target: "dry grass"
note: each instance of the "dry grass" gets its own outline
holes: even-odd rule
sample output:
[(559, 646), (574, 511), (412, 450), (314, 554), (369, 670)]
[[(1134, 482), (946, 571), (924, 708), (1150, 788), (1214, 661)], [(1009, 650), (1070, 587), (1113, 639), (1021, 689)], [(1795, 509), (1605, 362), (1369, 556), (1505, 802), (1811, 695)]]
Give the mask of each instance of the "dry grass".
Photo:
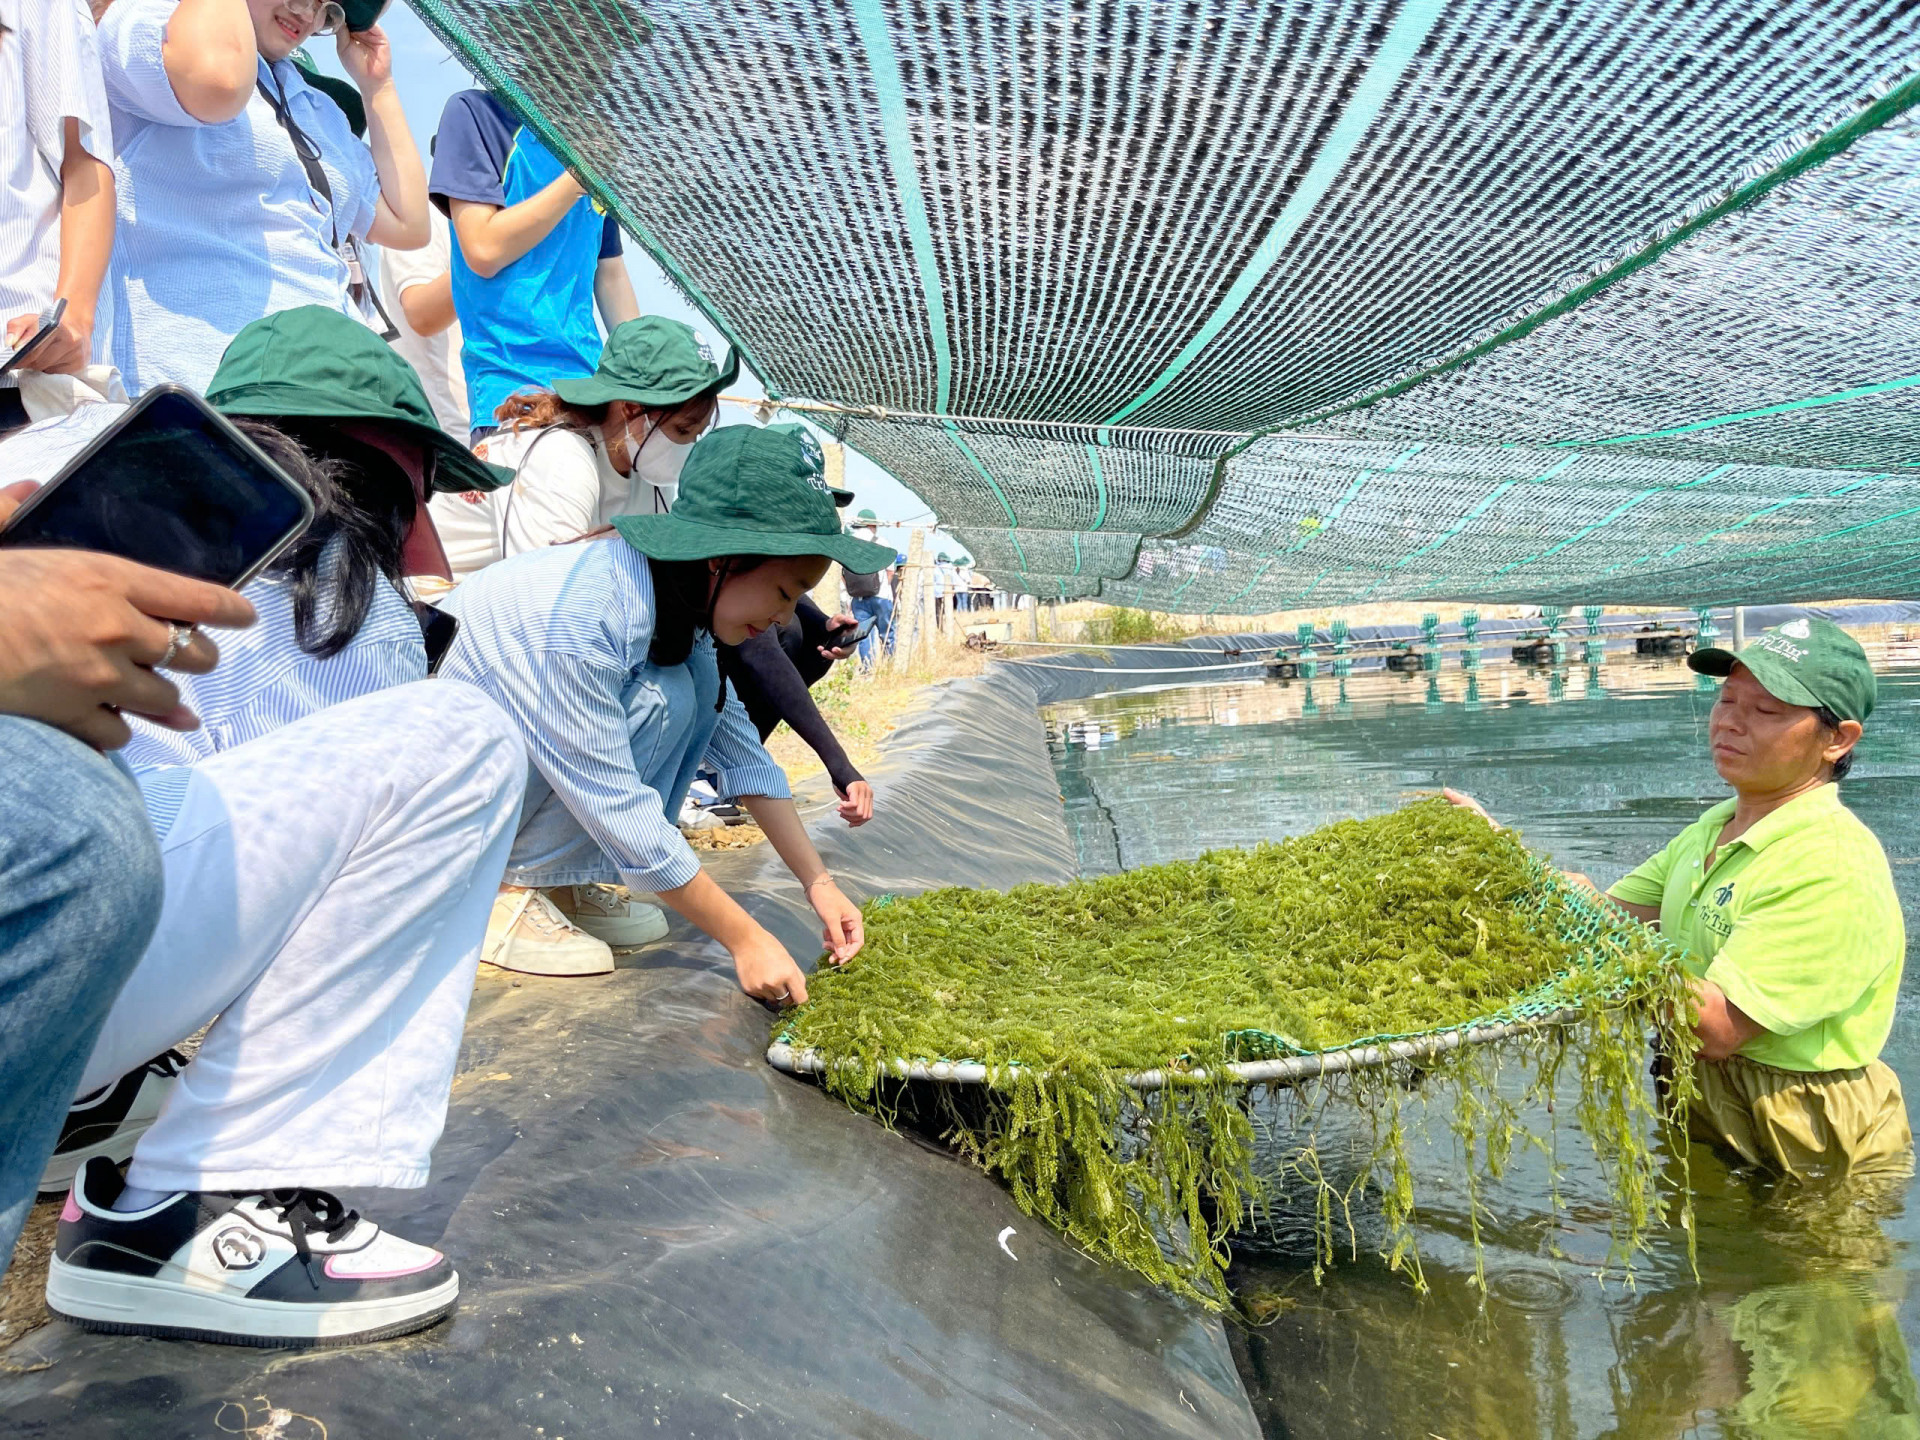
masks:
[(50, 1198), (31, 1207), (4, 1281), (0, 1281), (0, 1351), (51, 1321), (43, 1299), (48, 1264), (53, 1251), (57, 1223), (63, 1200)]

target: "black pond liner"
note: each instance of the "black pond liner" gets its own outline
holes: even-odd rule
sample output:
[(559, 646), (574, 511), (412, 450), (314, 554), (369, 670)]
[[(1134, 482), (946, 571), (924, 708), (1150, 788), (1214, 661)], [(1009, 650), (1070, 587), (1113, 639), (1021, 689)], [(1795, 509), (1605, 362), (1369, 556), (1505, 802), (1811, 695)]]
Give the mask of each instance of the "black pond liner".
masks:
[[(464, 1290), (453, 1320), (420, 1336), (355, 1349), (298, 1353), (92, 1335), (56, 1321), (0, 1355), (0, 1436), (148, 1440), (258, 1433), (282, 1440), (700, 1437), (1258, 1436), (1221, 1323), (1083, 1255), (1017, 1209), (1000, 1185), (940, 1149), (888, 1131), (763, 1060), (773, 1017), (737, 992), (725, 954), (679, 927), (612, 977), (565, 982), (483, 975), (473, 1003), (447, 1127), (426, 1190), (352, 1193), (349, 1200), (401, 1234), (444, 1247), (460, 1268)], [(1031, 688), (1004, 670), (947, 686), (895, 735), (875, 773), (876, 819), (851, 832), (822, 804), (811, 809), (814, 839), (851, 894), (1070, 879), (1075, 863)], [(799, 955), (818, 953), (818, 924), (765, 846), (712, 858), (715, 875)]]

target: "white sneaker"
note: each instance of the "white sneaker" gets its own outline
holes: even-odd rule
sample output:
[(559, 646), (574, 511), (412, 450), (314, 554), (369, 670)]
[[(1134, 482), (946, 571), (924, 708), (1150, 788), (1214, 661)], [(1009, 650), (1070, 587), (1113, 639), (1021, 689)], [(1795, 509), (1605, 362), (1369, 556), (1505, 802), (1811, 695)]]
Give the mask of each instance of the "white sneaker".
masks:
[(454, 1309), (459, 1277), (442, 1252), (400, 1238), (361, 1217), (331, 1194), (314, 1190), (176, 1193), (141, 1211), (115, 1212), (110, 1208), (123, 1183), (109, 1160), (97, 1156), (83, 1166), (61, 1214), (45, 1291), (52, 1313), (92, 1330), (267, 1347), (321, 1347), (365, 1342), (406, 1334), (433, 1324)]
[(611, 973), (615, 968), (610, 946), (572, 924), (541, 891), (529, 889), (498, 894), (494, 903), (481, 956), (483, 961), (517, 973), (546, 976), (579, 976)]
[(569, 888), (572, 909), (567, 915), (577, 928), (615, 948), (631, 948), (647, 945), (665, 936), (669, 922), (660, 906), (633, 899), (617, 887), (605, 885), (578, 885)]
[(56, 1145), (38, 1184), (41, 1195), (65, 1192), (86, 1160), (99, 1154), (120, 1165), (130, 1159), (138, 1141), (153, 1124), (187, 1057), (179, 1051), (170, 1049), (115, 1081), (73, 1101)]

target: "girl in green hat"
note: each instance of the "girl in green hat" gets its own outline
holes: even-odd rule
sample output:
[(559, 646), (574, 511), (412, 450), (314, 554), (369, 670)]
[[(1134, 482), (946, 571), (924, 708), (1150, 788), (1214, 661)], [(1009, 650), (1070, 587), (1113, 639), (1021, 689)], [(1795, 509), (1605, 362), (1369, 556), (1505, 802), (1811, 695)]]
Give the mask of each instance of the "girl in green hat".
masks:
[(739, 644), (791, 619), (799, 600), (835, 560), (856, 571), (877, 569), (890, 553), (842, 533), (817, 443), (799, 426), (739, 427), (714, 431), (693, 448), (672, 514), (618, 515), (611, 534), (516, 555), (466, 581), (445, 602), (462, 626), (443, 672), (482, 688), (516, 719), (529, 746), (530, 786), (485, 958), (506, 968), (542, 974), (596, 973), (612, 969), (611, 952), (577, 928), (544, 892), (616, 882), (654, 894), (729, 949), (743, 990), (774, 1004), (806, 999), (806, 977), (784, 947), (707, 876), (674, 822), (690, 781), (703, 763), (717, 774), (722, 795), (747, 807), (801, 885), (836, 964), (854, 956), (864, 940), (860, 915), (824, 867), (794, 809), (784, 773), (766, 752), (741, 702), (722, 684), (714, 643)]
[(597, 372), (591, 377), (559, 381), (552, 390), (520, 392), (510, 397), (496, 412), (502, 428), (479, 443), (485, 458), (515, 471), (515, 484), (494, 496), (439, 500), (433, 509), (459, 578), (508, 555), (573, 540), (625, 513), (665, 513), (674, 502), (681, 470), (692, 445), (715, 421), (720, 390), (737, 376), (737, 358), (718, 368), (691, 327), (657, 316), (644, 316), (617, 326), (608, 336)]
[(261, 622), (230, 640), (218, 671), (183, 682), (183, 702), (201, 718), (201, 728), (184, 734), (141, 722), (127, 752), (135, 764), (193, 763), (356, 695), (428, 678), (429, 662), (422, 618), (405, 591), (408, 576), (447, 575), (446, 561), (425, 505), (429, 491), (499, 485), (504, 476), (479, 462), (437, 427), (423, 388), (411, 368), (366, 326), (336, 311), (316, 306), (283, 311), (245, 327), (227, 349), (207, 396), (310, 493), (316, 519), (295, 545), (247, 589)]

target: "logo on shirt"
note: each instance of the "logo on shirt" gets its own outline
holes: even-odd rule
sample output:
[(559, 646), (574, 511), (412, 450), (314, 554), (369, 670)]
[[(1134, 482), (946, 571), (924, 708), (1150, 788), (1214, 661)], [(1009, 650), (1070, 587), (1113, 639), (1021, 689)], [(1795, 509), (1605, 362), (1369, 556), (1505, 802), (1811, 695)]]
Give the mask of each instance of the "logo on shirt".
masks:
[(1730, 881), (1715, 892), (1714, 900), (1717, 905), (1724, 906), (1730, 902), (1733, 893), (1734, 883)]

